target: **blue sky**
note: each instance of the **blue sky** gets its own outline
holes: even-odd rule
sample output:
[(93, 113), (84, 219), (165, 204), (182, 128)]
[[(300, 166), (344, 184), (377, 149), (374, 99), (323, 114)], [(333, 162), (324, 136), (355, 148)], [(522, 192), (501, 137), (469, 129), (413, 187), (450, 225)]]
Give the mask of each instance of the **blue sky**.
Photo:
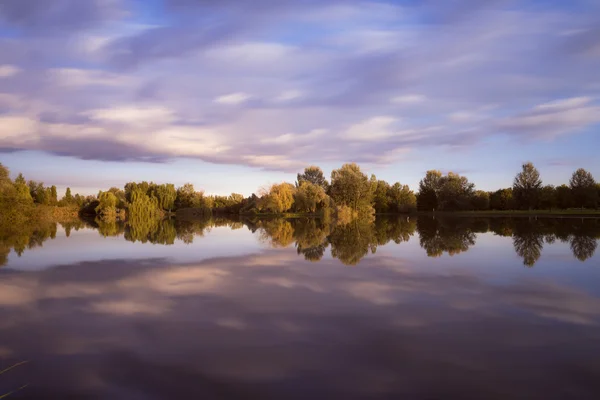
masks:
[(366, 172), (415, 187), (428, 168), (466, 174), (482, 190), (509, 186), (523, 161), (534, 161), (545, 183), (562, 184), (579, 166), (590, 170), (599, 180), (600, 106), (600, 3), (592, 0), (556, 1), (462, 0), (447, 1), (265, 0), (246, 1), (172, 0), (0, 0), (0, 161), (16, 174), (86, 193), (136, 180), (193, 184), (209, 193), (225, 194), (235, 191), (247, 195), (270, 183), (295, 180), (295, 173), (314, 163), (328, 172), (346, 162), (358, 162)]

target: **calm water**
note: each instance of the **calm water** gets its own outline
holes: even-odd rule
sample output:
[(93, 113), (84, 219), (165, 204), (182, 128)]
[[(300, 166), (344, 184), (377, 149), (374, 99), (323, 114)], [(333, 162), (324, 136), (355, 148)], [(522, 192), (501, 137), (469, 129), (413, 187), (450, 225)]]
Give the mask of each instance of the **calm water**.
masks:
[(333, 399), (470, 399), (600, 399), (600, 219), (442, 219), (401, 217), (334, 227), (315, 220), (151, 222), (144, 226), (86, 223), (22, 228), (18, 233), (0, 234), (0, 370), (25, 360), (29, 362), (0, 375), (0, 395), (28, 383), (14, 398), (167, 399)]

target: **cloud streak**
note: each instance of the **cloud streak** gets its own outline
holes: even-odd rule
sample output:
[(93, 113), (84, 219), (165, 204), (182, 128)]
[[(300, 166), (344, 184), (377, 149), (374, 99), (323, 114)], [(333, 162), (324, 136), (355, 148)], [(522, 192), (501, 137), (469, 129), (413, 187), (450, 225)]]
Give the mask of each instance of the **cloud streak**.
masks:
[(304, 163), (359, 161), (393, 163), (414, 149), (472, 145), (497, 136), (544, 138), (550, 140), (577, 134), (599, 124), (600, 79), (597, 74), (598, 54), (593, 16), (598, 7), (585, 2), (539, 8), (534, 1), (518, 6), (506, 1), (460, 1), (448, 8), (429, 1), (413, 5), (383, 1), (371, 4), (355, 1), (296, 2), (263, 0), (253, 3), (166, 0), (161, 14), (150, 6), (147, 14), (127, 0), (99, 1), (47, 0), (3, 2), (0, 8), (0, 117), (5, 122), (0, 130), (0, 148), (38, 150), (86, 159), (162, 161), (179, 156), (290, 172)]

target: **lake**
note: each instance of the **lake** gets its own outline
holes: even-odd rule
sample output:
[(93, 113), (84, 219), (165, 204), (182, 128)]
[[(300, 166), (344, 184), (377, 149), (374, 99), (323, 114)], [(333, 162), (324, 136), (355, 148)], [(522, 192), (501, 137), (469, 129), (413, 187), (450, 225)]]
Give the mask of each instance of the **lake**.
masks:
[(99, 221), (24, 227), (0, 237), (0, 370), (28, 360), (0, 376), (0, 395), (27, 384), (14, 398), (167, 399), (509, 399), (600, 399), (600, 220), (591, 218), (453, 218), (400, 216), (335, 226), (315, 219), (261, 220), (216, 218), (202, 221), (150, 221), (141, 227)]

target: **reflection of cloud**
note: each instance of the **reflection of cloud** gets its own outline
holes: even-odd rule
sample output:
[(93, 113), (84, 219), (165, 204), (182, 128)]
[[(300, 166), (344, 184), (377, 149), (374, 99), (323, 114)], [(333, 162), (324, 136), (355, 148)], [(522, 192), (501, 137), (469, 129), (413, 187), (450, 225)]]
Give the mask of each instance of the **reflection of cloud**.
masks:
[[(170, 265), (161, 260), (101, 262), (67, 266), (28, 273), (4, 271), (0, 287), (0, 333), (3, 339), (1, 357), (45, 358), (61, 357), (61, 375), (49, 377), (45, 368), (32, 372), (38, 389), (54, 395), (60, 386), (63, 397), (92, 390), (98, 397), (110, 393), (166, 393), (177, 398), (180, 390), (197, 398), (206, 397), (206, 390), (219, 382), (231, 391), (240, 386), (246, 398), (258, 392), (280, 398), (288, 382), (310, 382), (311, 389), (345, 398), (356, 396), (401, 398), (408, 388), (434, 388), (448, 394), (447, 380), (439, 380), (430, 370), (447, 369), (454, 388), (472, 387), (468, 371), (488, 371), (494, 384), (481, 384), (478, 394), (494, 394), (499, 381), (513, 381), (516, 371), (504, 368), (507, 363), (519, 362), (520, 381), (530, 385), (516, 388), (527, 396), (562, 374), (551, 353), (540, 365), (535, 344), (546, 347), (568, 344), (584, 360), (592, 362), (597, 344), (589, 330), (600, 322), (600, 299), (576, 288), (543, 281), (524, 280), (492, 284), (466, 272), (422, 270), (385, 255), (364, 259), (359, 268), (344, 268), (335, 260), (325, 259), (316, 265), (304, 263), (293, 250), (279, 249), (242, 257), (213, 259), (190, 265)], [(532, 384), (529, 372), (545, 376), (544, 384)], [(298, 384), (298, 396), (307, 398), (306, 384)], [(43, 340), (30, 332), (44, 332)], [(437, 393), (425, 391), (424, 395), (435, 398)], [(406, 371), (399, 380), (398, 370)]]

